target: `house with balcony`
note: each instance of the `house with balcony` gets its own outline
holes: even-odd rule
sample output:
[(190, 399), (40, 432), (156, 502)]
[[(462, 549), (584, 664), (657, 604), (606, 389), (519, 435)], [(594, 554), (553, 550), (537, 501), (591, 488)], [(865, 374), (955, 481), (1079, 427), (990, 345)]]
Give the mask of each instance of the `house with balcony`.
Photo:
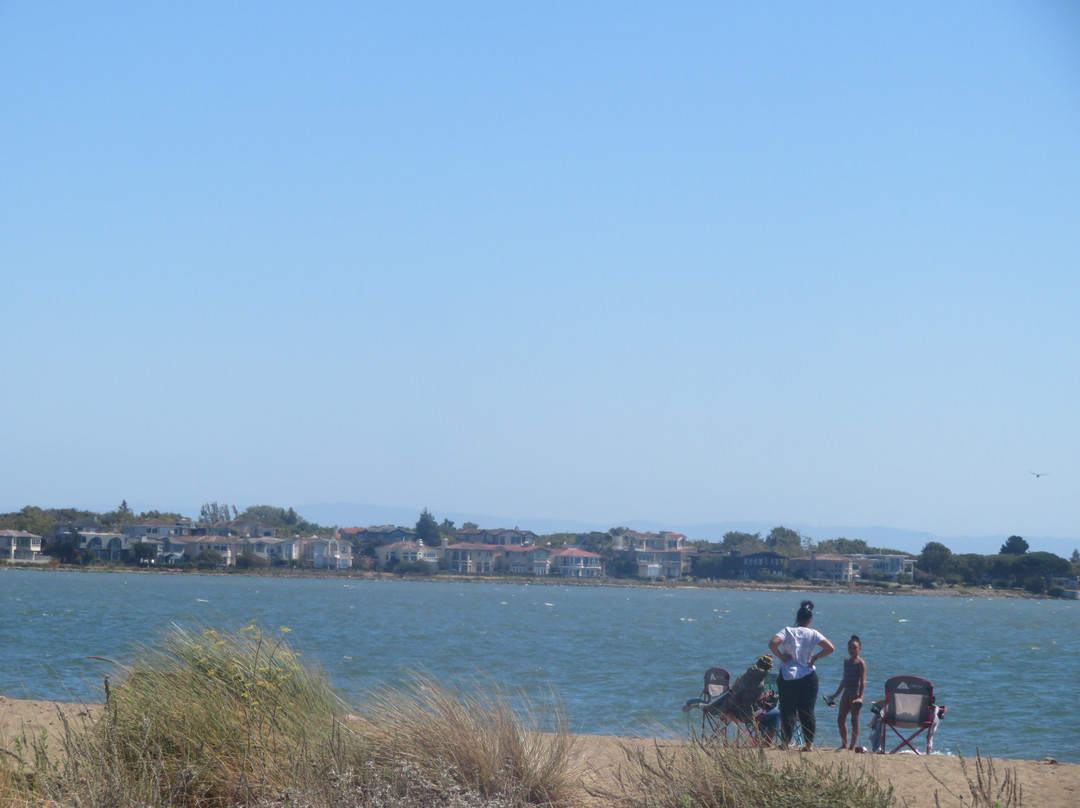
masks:
[(302, 539), (302, 557), (305, 562), (310, 562), (315, 569), (334, 570), (347, 570), (352, 568), (352, 546), (351, 542), (333, 538), (313, 537)]
[(614, 548), (635, 563), (638, 570), (637, 575), (642, 578), (679, 580), (691, 570), (693, 553), (685, 544), (686, 539), (685, 535), (667, 531), (661, 531), (657, 533), (644, 533), (633, 531), (628, 531), (616, 537)]
[(876, 579), (887, 579), (895, 582), (902, 579), (910, 581), (914, 573), (914, 558), (909, 556), (897, 554), (843, 554), (854, 562), (857, 577), (865, 580)]
[(439, 562), (439, 551), (436, 547), (426, 546), (422, 540), (415, 541), (400, 541), (385, 545), (381, 545), (376, 548), (376, 563), (379, 569), (385, 570), (399, 563), (414, 562), (422, 562), (428, 564), (432, 570), (437, 569)]
[(493, 545), (468, 542), (459, 542), (443, 546), (442, 552), (446, 565), (451, 571), (462, 574), (490, 574), (497, 569), (503, 548), (497, 545)]
[(855, 578), (855, 563), (851, 558), (835, 554), (812, 554), (808, 557), (789, 559), (788, 566), (789, 574), (796, 577), (803, 577), (813, 580), (822, 580), (849, 583)]
[(196, 562), (203, 551), (210, 551), (219, 554), (222, 566), (234, 566), (237, 560), (244, 550), (244, 538), (229, 536), (207, 535), (203, 536), (194, 536), (170, 540), (170, 547), (180, 542), (184, 547), (184, 560), (190, 562)]
[(41, 562), (44, 558), (41, 553), (42, 543), (42, 537), (22, 530), (6, 529), (0, 531), (0, 559), (37, 563)]
[(301, 560), (301, 554), (302, 540), (296, 537), (288, 538), (247, 538), (242, 540), (243, 552), (259, 557), (270, 563), (281, 562), (295, 562)]
[(533, 545), (525, 546), (508, 546), (503, 548), (500, 563), (500, 568), (513, 574), (523, 574), (537, 576), (545, 576), (549, 574), (549, 555), (553, 552), (546, 548)]
[(582, 578), (598, 578), (603, 577), (601, 558), (598, 554), (578, 548), (574, 547), (551, 551), (549, 562), (552, 574), (565, 577)]

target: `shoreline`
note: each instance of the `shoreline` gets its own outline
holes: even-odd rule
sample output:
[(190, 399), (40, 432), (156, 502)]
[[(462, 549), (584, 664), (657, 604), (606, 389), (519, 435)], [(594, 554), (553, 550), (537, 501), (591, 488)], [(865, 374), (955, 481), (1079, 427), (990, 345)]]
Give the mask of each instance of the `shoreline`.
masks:
[[(1049, 758), (1041, 761), (998, 758), (980, 753), (979, 760), (943, 755), (919, 756), (911, 754), (859, 754), (823, 749), (806, 754), (776, 750), (765, 752), (777, 765), (802, 765), (807, 762), (824, 767), (842, 766), (893, 786), (896, 806), (954, 808), (972, 805), (971, 783), (976, 779), (978, 766), (989, 767), (997, 784), (1008, 776), (1020, 784), (1024, 804), (1041, 808), (1072, 807), (1080, 802), (1080, 763), (1060, 763)], [(610, 804), (610, 800), (591, 795), (617, 792), (620, 787), (620, 774), (626, 771), (628, 750), (641, 750), (650, 755), (656, 749), (671, 750), (683, 740), (597, 735), (573, 735), (582, 788), (581, 799), (571, 808), (599, 808)], [(66, 726), (85, 727), (100, 714), (101, 705), (17, 699), (0, 695), (0, 750), (9, 750), (28, 739), (62, 739)], [(50, 748), (63, 746), (51, 741)]]
[(429, 576), (413, 575), (401, 576), (381, 571), (277, 570), (213, 571), (97, 565), (89, 566), (5, 563), (0, 565), (0, 570), (27, 570), (41, 572), (72, 572), (98, 574), (120, 574), (227, 576), (345, 580), (365, 580), (385, 582), (405, 581), (431, 583), (507, 584), (513, 585), (712, 590), (719, 591), (752, 591), (786, 593), (824, 593), (897, 597), (939, 597), (1053, 600), (1047, 595), (1037, 595), (1021, 590), (1006, 590), (972, 587), (949, 587), (925, 588), (902, 584), (891, 586), (794, 583), (772, 584), (731, 580), (697, 581), (643, 581), (631, 579), (578, 579), (550, 576), (505, 575), (493, 576), (442, 574)]

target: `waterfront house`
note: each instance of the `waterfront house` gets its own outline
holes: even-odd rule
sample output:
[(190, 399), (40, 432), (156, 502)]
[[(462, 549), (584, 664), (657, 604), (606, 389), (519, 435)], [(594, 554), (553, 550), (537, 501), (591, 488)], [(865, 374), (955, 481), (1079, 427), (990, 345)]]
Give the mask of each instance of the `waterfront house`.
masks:
[(603, 576), (601, 557), (597, 554), (575, 547), (551, 551), (550, 562), (552, 573), (565, 577), (584, 578), (598, 578)]
[(842, 554), (852, 560), (856, 569), (857, 577), (864, 579), (887, 579), (892, 581), (911, 580), (914, 570), (914, 559), (909, 556), (898, 554)]
[(446, 545), (442, 549), (443, 556), (449, 569), (454, 572), (465, 574), (491, 574), (496, 568), (503, 548), (497, 545), (492, 545), (467, 542), (460, 542), (455, 544)]
[(620, 551), (637, 565), (639, 578), (660, 578), (679, 580), (691, 570), (692, 554), (685, 545), (685, 535), (667, 531), (661, 531), (657, 533), (644, 533), (633, 531), (628, 531), (615, 537), (615, 549)]
[(6, 529), (0, 531), (0, 558), (12, 561), (19, 561), (40, 562), (43, 558), (41, 554), (41, 536), (21, 530)]
[(764, 551), (742, 555), (739, 551), (735, 550), (721, 560), (721, 577), (726, 579), (743, 580), (758, 580), (771, 577), (782, 577), (787, 574), (788, 560), (784, 555), (770, 551)]
[(234, 566), (237, 559), (244, 551), (244, 539), (237, 537), (210, 535), (171, 539), (170, 547), (177, 543), (182, 543), (185, 549), (184, 554), (184, 560), (192, 562), (196, 562), (203, 551), (208, 551), (219, 554), (222, 566)]
[(87, 532), (79, 531), (74, 538), (76, 548), (91, 553), (98, 559), (108, 561), (128, 561), (130, 556), (131, 542), (129, 538), (119, 533), (103, 532)]
[(425, 545), (421, 539), (416, 541), (401, 541), (386, 545), (381, 545), (375, 549), (376, 563), (379, 569), (384, 570), (398, 563), (411, 562), (422, 562), (428, 564), (433, 570), (437, 569), (439, 562), (439, 553), (438, 548)]
[(549, 571), (549, 556), (552, 552), (546, 548), (533, 545), (526, 546), (511, 546), (503, 548), (499, 564), (500, 568), (514, 574), (530, 574), (536, 576), (546, 576)]
[(791, 575), (797, 577), (805, 577), (812, 580), (823, 580), (849, 583), (855, 578), (855, 563), (851, 558), (835, 554), (817, 554), (813, 553), (809, 557), (797, 558), (788, 560), (788, 570)]
[(302, 549), (303, 559), (311, 563), (315, 569), (342, 570), (352, 569), (352, 546), (350, 542), (332, 538), (313, 537), (302, 540)]

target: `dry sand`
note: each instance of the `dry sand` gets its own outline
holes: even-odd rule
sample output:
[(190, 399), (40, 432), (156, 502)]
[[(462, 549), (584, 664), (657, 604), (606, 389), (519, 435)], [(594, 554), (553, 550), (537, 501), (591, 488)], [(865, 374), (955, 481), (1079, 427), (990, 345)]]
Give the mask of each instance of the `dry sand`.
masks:
[[(972, 805), (969, 777), (975, 777), (975, 760), (967, 760), (967, 775), (960, 759), (952, 756), (878, 755), (820, 750), (806, 754), (774, 751), (768, 754), (796, 762), (811, 759), (823, 764), (865, 768), (875, 777), (889, 782), (895, 789), (897, 806), (953, 808)], [(1023, 803), (1026, 808), (1075, 808), (1080, 805), (1080, 764), (1057, 763), (1050, 760), (1038, 761), (994, 759), (992, 765), (999, 781), (1008, 773), (1020, 783)], [(91, 720), (98, 707), (77, 704), (11, 699), (0, 696), (0, 749), (13, 750), (17, 739), (40, 738), (43, 729), (52, 739), (62, 736), (64, 720), (79, 722)], [(669, 745), (679, 742), (597, 736), (579, 736), (579, 750), (585, 772), (583, 780), (585, 786), (608, 791), (617, 789), (619, 768), (626, 766), (625, 748), (644, 747), (650, 751), (656, 744)], [(585, 801), (582, 808), (597, 808), (608, 802), (593, 798)]]

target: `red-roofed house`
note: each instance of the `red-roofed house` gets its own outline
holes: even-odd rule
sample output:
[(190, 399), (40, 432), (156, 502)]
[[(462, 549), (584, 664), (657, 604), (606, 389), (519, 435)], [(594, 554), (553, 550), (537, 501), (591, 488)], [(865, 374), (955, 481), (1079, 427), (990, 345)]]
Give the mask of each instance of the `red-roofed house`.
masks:
[(550, 563), (553, 573), (566, 577), (589, 578), (596, 578), (604, 576), (600, 555), (578, 548), (566, 548), (552, 551), (550, 558)]
[(529, 546), (516, 546), (503, 548), (500, 563), (500, 568), (516, 574), (530, 574), (538, 576), (546, 576), (549, 571), (549, 558), (550, 552), (547, 548), (531, 545)]

